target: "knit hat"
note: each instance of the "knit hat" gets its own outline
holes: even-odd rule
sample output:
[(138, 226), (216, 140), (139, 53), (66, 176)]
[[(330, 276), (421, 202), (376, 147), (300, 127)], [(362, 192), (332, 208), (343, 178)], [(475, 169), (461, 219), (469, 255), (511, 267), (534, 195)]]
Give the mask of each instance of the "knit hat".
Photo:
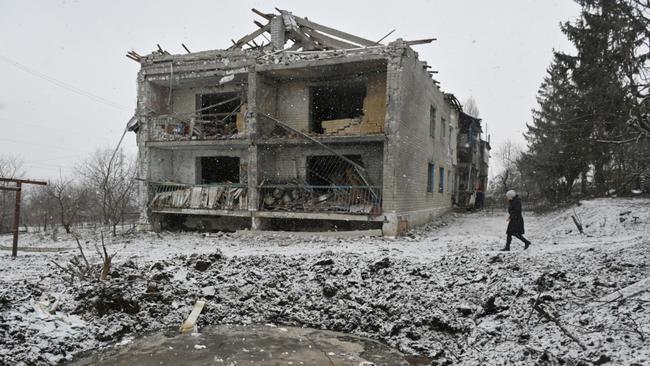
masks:
[(512, 199), (516, 196), (516, 192), (514, 190), (510, 190), (506, 192), (506, 196), (508, 199)]

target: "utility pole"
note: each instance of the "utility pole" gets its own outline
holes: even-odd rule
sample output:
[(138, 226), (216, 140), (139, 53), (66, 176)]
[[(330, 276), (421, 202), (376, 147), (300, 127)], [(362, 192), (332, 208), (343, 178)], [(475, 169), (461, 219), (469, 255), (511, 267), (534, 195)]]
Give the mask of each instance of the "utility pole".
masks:
[(42, 181), (26, 180), (22, 179), (4, 178), (0, 177), (0, 182), (6, 182), (15, 183), (15, 186), (10, 186), (0, 185), (0, 191), (4, 190), (7, 191), (15, 191), (15, 197), (16, 197), (14, 214), (13, 235), (12, 257), (17, 257), (18, 241), (19, 230), (20, 214), (21, 196), (22, 188), (22, 184), (47, 185), (47, 182)]

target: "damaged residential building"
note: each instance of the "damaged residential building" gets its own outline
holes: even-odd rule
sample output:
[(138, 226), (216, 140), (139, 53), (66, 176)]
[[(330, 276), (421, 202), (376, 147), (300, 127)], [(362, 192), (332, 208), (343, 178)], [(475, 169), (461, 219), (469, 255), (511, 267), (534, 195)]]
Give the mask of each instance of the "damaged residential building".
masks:
[(161, 49), (143, 57), (132, 51), (126, 56), (139, 62), (137, 111), (128, 128), (136, 133), (139, 150), (139, 191), (142, 225), (146, 228), (197, 228), (205, 230), (261, 229), (304, 230), (382, 229), (384, 235), (393, 236), (450, 210), (458, 189), (459, 122), (464, 114), (455, 96), (441, 92), (428, 66), (410, 46), (433, 40), (405, 41), (401, 39), (385, 44), (343, 32), (281, 10), (272, 15), (253, 10), (264, 22), (255, 22), (260, 29), (234, 42), (228, 49), (194, 52), (173, 55)]
[(468, 207), (471, 195), (479, 189), (483, 191), (487, 189), (488, 183), (489, 153), (491, 149), (488, 135), (488, 140), (481, 139), (483, 132), (481, 124), (481, 119), (469, 115), (461, 111), (459, 114), (459, 120), (457, 142), (458, 147), (456, 172), (457, 180), (457, 186), (455, 187), (454, 202), (461, 207)]

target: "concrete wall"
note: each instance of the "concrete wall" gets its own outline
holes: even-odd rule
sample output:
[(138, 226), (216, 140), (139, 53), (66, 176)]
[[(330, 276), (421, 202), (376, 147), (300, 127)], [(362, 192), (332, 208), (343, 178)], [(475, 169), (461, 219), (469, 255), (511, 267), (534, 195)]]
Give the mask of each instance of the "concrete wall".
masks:
[[(389, 176), (392, 182), (385, 185), (384, 211), (393, 223), (385, 226), (385, 235), (398, 235), (396, 223), (400, 221), (407, 222), (410, 227), (424, 223), (451, 208), (451, 199), (453, 188), (447, 178), (453, 171), (453, 152), (450, 147), (454, 147), (457, 119), (452, 115), (452, 111), (440, 89), (435, 85), (412, 50), (408, 49), (399, 62), (394, 62), (389, 65), (389, 117), (387, 129), (389, 136), (387, 147), (386, 170), (384, 177)], [(434, 192), (427, 192), (428, 163), (435, 164)], [(432, 105), (436, 110), (435, 137), (430, 137), (430, 109)], [(440, 166), (445, 169), (444, 192), (438, 192)], [(441, 117), (446, 121), (442, 126)], [(451, 124), (452, 132), (448, 131)]]
[(197, 179), (197, 159), (201, 157), (216, 156), (220, 156), (239, 157), (242, 168), (240, 170), (240, 182), (246, 182), (248, 179), (247, 169), (248, 163), (248, 150), (244, 148), (242, 149), (204, 149), (182, 150), (151, 149), (151, 159), (150, 180), (163, 182), (168, 181), (189, 184), (195, 184), (200, 183)]
[(246, 97), (246, 89), (242, 90), (242, 86), (232, 85), (226, 85), (219, 87), (177, 87), (172, 90), (172, 113), (189, 113), (185, 117), (189, 118), (191, 113), (195, 112), (196, 108), (196, 99), (198, 94), (223, 93), (241, 93), (245, 99)]
[(309, 98), (309, 90), (308, 83), (304, 80), (282, 80), (277, 85), (276, 108), (277, 118), (291, 126), (301, 131), (308, 132), (309, 130), (310, 107)]
[[(258, 106), (259, 111), (275, 115), (278, 119), (303, 132), (309, 132), (310, 110), (311, 105), (309, 89), (311, 85), (315, 85), (328, 79), (308, 80), (310, 79), (280, 80), (274, 81), (269, 78), (260, 77), (257, 88)], [(364, 101), (364, 114), (363, 123), (383, 123), (386, 112), (386, 74), (382, 72), (367, 73), (367, 95)]]

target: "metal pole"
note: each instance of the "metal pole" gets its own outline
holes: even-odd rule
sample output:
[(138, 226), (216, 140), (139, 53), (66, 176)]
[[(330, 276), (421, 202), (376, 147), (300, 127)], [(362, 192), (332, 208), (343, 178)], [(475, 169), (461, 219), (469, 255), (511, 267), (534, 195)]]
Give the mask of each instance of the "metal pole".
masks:
[(21, 187), (22, 183), (17, 181), (17, 188), (15, 196), (16, 198), (15, 208), (14, 215), (14, 227), (12, 253), (12, 257), (17, 257), (18, 243), (19, 227), (20, 217), (20, 213), (21, 191)]

